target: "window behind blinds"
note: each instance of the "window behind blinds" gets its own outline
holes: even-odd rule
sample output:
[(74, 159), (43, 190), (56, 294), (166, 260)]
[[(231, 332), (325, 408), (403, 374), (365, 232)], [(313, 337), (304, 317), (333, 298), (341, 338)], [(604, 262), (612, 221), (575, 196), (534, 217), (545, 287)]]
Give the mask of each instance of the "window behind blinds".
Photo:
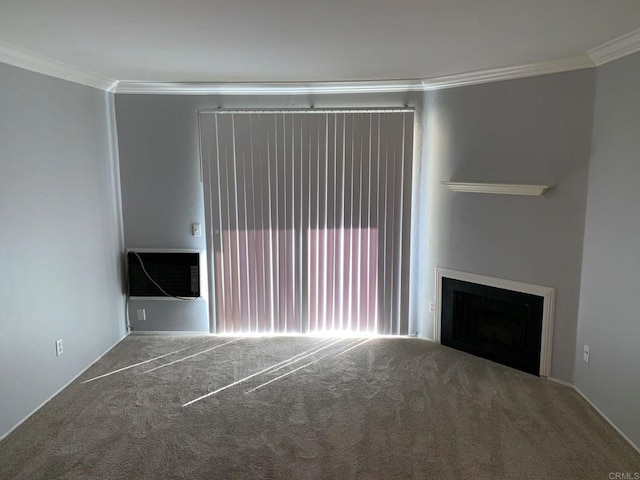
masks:
[(301, 112), (229, 112), (200, 114), (201, 141), (207, 220), (207, 237), (210, 252), (215, 319), (218, 333), (268, 332), (272, 333), (332, 331), (362, 333), (407, 334), (409, 226), (412, 170), (414, 113), (409, 111), (305, 111)]

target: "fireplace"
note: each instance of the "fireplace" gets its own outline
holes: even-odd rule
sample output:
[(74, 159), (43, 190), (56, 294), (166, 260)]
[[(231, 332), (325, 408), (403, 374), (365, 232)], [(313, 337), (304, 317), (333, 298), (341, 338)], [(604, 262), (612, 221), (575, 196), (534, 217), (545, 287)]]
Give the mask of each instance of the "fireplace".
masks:
[(548, 376), (550, 368), (551, 340), (551, 327), (555, 289), (439, 268), (437, 272), (437, 293), (438, 307), (436, 317), (436, 339), (443, 344), (535, 375)]

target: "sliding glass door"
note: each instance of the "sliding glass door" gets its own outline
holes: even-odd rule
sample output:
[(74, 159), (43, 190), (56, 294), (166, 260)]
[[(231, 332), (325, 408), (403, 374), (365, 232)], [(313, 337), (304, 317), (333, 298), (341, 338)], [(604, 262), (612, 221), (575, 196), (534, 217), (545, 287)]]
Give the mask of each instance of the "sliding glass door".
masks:
[(407, 334), (409, 228), (413, 147), (413, 111), (316, 111), (290, 112), (224, 112), (199, 113), (212, 293), (217, 333), (308, 333), (330, 331), (360, 333)]

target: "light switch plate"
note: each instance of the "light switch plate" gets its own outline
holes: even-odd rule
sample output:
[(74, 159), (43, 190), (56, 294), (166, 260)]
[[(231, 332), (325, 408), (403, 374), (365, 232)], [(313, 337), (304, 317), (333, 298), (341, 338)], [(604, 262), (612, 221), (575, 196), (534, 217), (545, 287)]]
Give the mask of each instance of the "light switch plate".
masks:
[(193, 223), (192, 226), (192, 233), (194, 237), (200, 237), (202, 233), (201, 228), (201, 224), (197, 223)]
[(435, 313), (435, 302), (431, 301), (429, 301), (428, 305), (429, 313)]

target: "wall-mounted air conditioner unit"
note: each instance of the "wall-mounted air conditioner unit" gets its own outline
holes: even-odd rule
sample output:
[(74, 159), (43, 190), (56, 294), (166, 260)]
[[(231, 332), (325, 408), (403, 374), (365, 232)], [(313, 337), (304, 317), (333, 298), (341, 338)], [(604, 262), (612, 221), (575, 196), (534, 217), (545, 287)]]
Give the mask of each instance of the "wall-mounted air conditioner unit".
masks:
[(201, 252), (194, 250), (128, 249), (127, 254), (127, 266), (128, 292), (129, 298), (163, 298), (194, 299), (201, 296), (200, 279), (201, 259)]

